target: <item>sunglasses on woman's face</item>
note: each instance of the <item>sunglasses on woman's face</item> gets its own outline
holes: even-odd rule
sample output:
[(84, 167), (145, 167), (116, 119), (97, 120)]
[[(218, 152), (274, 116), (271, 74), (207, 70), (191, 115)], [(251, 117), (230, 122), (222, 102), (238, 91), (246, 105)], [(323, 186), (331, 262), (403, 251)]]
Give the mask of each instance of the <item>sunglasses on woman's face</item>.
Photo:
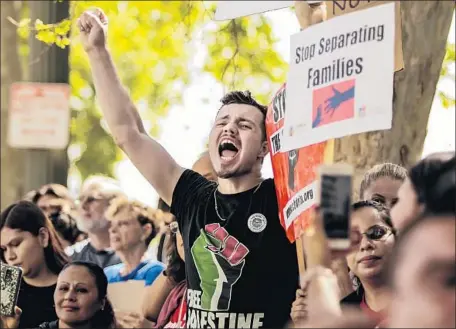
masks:
[(366, 236), (369, 240), (373, 240), (376, 241), (381, 240), (392, 234), (392, 230), (384, 226), (379, 225), (375, 225), (371, 227), (368, 230), (363, 233), (362, 234)]

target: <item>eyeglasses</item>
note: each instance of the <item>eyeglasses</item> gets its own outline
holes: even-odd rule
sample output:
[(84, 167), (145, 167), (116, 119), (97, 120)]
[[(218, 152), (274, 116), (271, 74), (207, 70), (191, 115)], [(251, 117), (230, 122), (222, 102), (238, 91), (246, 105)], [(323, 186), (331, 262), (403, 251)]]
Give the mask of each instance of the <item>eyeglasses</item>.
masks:
[(174, 234), (178, 233), (179, 229), (178, 224), (176, 221), (171, 222), (169, 225), (168, 224), (170, 230), (172, 234)]
[(370, 240), (378, 241), (383, 239), (386, 238), (394, 232), (390, 229), (384, 226), (379, 225), (375, 225), (371, 227), (365, 232), (361, 234), (364, 235)]
[(92, 196), (80, 196), (76, 202), (76, 203), (80, 205), (86, 203), (91, 203), (95, 201), (102, 200), (103, 200), (103, 198)]

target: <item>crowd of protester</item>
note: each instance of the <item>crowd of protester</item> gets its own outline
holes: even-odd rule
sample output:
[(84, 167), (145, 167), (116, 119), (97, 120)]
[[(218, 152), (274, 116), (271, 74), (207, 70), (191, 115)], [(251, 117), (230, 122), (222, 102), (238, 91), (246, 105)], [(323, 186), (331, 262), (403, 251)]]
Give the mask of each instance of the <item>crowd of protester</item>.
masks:
[[(156, 209), (130, 199), (115, 180), (101, 176), (90, 177), (83, 183), (78, 198), (73, 198), (64, 186), (49, 183), (2, 210), (0, 222), (0, 254), (2, 262), (22, 268), (23, 275), (14, 316), (0, 318), (2, 328), (270, 328), (274, 327), (387, 328), (454, 328), (456, 300), (455, 237), (456, 161), (454, 152), (432, 154), (408, 169), (392, 163), (378, 164), (367, 171), (359, 187), (359, 199), (350, 207), (351, 247), (344, 251), (330, 252), (331, 262), (342, 264), (337, 273), (331, 265), (309, 266), (303, 276), (299, 276), (295, 244), (289, 242), (280, 223), (273, 179), (261, 179), (261, 168), (268, 151), (264, 123), (266, 107), (258, 103), (249, 92), (232, 92), (225, 95), (209, 137), (209, 151), (202, 154), (191, 170), (182, 169), (161, 146), (146, 134), (132, 102), (120, 83), (105, 45), (106, 19), (100, 11), (83, 13), (78, 23), (91, 64), (98, 98), (114, 139), (162, 197)], [(108, 297), (109, 285), (133, 280), (144, 281), (144, 295), (140, 312), (114, 309)], [(324, 236), (321, 211), (315, 206), (312, 225)], [(344, 276), (351, 279), (348, 293), (340, 287)], [(304, 249), (306, 257), (315, 251)]]
[[(2, 318), (3, 328), (51, 328), (76, 327), (82, 323), (89, 323), (92, 328), (186, 327), (187, 305), (187, 289), (184, 246), (178, 223), (171, 213), (149, 207), (137, 201), (128, 199), (116, 182), (109, 178), (97, 176), (88, 179), (83, 185), (79, 198), (73, 200), (64, 186), (50, 184), (28, 194), (2, 211), (0, 224), (2, 261), (22, 268), (23, 274), (15, 318)], [(401, 166), (389, 163), (376, 165), (366, 172), (359, 189), (360, 200), (352, 205), (351, 224), (358, 236), (353, 239), (352, 246), (343, 256), (354, 290), (346, 296), (339, 296), (338, 279), (330, 269), (317, 268), (309, 270), (296, 293), (295, 300), (289, 306), (292, 327), (330, 326), (335, 327), (372, 327), (395, 328), (412, 327), (455, 328), (455, 239), (456, 161), (454, 151), (429, 155), (407, 171)], [(130, 280), (144, 280), (145, 288), (142, 313), (114, 311), (107, 297), (107, 284)], [(217, 180), (208, 153), (203, 153), (192, 169), (210, 180)], [(328, 308), (335, 297), (340, 308)], [(312, 281), (316, 288), (308, 289)], [(332, 290), (331, 294), (326, 291), (328, 285)]]

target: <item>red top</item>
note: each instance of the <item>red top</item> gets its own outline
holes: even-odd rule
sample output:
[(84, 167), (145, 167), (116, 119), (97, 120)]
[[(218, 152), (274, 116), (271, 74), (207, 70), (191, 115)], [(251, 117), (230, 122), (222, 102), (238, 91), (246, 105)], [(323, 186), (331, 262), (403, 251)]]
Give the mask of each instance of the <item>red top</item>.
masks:
[(370, 318), (374, 319), (375, 320), (377, 324), (379, 324), (385, 320), (385, 315), (383, 311), (381, 311), (377, 312), (372, 310), (367, 304), (365, 300), (365, 296), (364, 295), (360, 303), (360, 307), (363, 312)]
[(169, 321), (164, 328), (186, 328), (186, 322), (187, 302), (185, 296), (183, 296), (180, 304), (172, 314), (169, 320)]

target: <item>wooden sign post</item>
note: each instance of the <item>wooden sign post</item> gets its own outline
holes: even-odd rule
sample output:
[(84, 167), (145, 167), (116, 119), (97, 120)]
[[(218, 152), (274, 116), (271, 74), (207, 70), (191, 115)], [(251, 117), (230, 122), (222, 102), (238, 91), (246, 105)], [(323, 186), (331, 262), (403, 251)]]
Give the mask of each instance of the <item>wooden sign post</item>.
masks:
[[(307, 269), (317, 266), (321, 266), (333, 269), (337, 277), (342, 296), (346, 296), (353, 291), (352, 285), (350, 280), (345, 262), (332, 262), (329, 248), (326, 241), (324, 232), (322, 227), (311, 224), (311, 228), (296, 239), (296, 245), (298, 258), (299, 270), (301, 278)], [(323, 1), (312, 4), (299, 0), (295, 2), (296, 15), (302, 30), (309, 27), (309, 26), (323, 22), (327, 17), (327, 12), (326, 3)], [(326, 142), (324, 157), (324, 164), (330, 164), (334, 162), (334, 140), (332, 139)]]

